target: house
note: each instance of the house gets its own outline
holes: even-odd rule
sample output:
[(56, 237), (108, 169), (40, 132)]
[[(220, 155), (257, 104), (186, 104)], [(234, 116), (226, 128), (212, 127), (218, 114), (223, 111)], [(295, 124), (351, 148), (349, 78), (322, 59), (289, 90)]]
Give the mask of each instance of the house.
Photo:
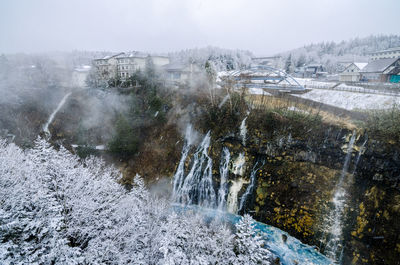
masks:
[(378, 51), (371, 53), (371, 60), (387, 59), (392, 58), (400, 58), (400, 47), (393, 47), (395, 48), (391, 48), (384, 50)]
[(361, 70), (368, 64), (366, 63), (352, 62), (354, 63), (350, 63), (340, 74), (339, 77), (339, 81), (344, 82), (356, 82), (360, 81), (361, 76), (360, 74), (360, 70)]
[(151, 55), (151, 59), (152, 59), (155, 66), (157, 67), (161, 67), (166, 65), (170, 63), (170, 60), (168, 56), (158, 55)]
[(176, 63), (171, 63), (163, 66), (164, 71), (165, 71), (167, 83), (168, 82), (172, 84), (183, 84), (188, 82), (192, 80), (194, 75), (201, 73), (201, 70), (197, 65), (193, 64), (188, 64), (180, 63), (174, 62)]
[(260, 66), (258, 65), (265, 66), (275, 67), (277, 66), (279, 61), (281, 60), (281, 56), (270, 56), (266, 57), (253, 57), (252, 60), (252, 66)]
[(327, 75), (327, 71), (326, 73), (325, 70), (322, 64), (309, 64), (304, 67), (303, 77), (308, 78), (318, 78), (323, 77)]
[(72, 73), (72, 86), (82, 88), (87, 86), (86, 81), (86, 79), (91, 69), (91, 66), (87, 65), (83, 65), (74, 69), (74, 70)]
[(385, 59), (381, 59), (373, 60), (366, 65), (360, 72), (362, 81), (377, 82), (400, 82), (398, 77), (400, 73), (400, 58), (387, 58)]

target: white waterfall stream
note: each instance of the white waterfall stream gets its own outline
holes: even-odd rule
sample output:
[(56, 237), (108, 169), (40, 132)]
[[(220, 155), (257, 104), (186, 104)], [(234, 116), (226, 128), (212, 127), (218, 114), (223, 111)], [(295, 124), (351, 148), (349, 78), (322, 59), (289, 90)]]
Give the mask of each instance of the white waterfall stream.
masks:
[(244, 178), (239, 178), (236, 180), (232, 181), (232, 184), (229, 190), (227, 201), (227, 210), (228, 212), (236, 214), (237, 213), (238, 205), (238, 194), (241, 189), (242, 189), (243, 185), (243, 184), (248, 183)]
[[(191, 125), (189, 124), (186, 129), (185, 136), (185, 141), (182, 152), (181, 158), (179, 163), (175, 174), (173, 180), (173, 196), (176, 196), (180, 190), (181, 190), (185, 175), (185, 171), (184, 166), (192, 144), (193, 144), (193, 130)], [(175, 200), (178, 198), (174, 198)]]
[(245, 147), (246, 144), (247, 132), (246, 120), (247, 118), (248, 117), (244, 118), (240, 126), (240, 135), (242, 139), (242, 143)]
[(347, 146), (347, 152), (337, 187), (334, 196), (332, 200), (334, 208), (330, 213), (327, 219), (328, 227), (328, 232), (330, 236), (329, 240), (325, 248), (325, 254), (329, 257), (334, 259), (340, 262), (340, 257), (343, 250), (342, 239), (343, 241), (343, 216), (346, 205), (346, 196), (347, 194), (345, 186), (346, 182), (346, 178), (348, 171), (353, 150), (354, 143), (356, 138), (356, 134), (354, 131)]
[(226, 206), (226, 198), (228, 191), (228, 184), (227, 182), (229, 170), (230, 154), (228, 148), (224, 147), (222, 153), (222, 155), (220, 167), (220, 186), (218, 192), (218, 209), (220, 210), (224, 210)]
[(184, 165), (188, 152), (188, 144), (184, 147), (183, 154), (176, 173), (174, 177), (174, 184), (173, 197), (177, 202), (187, 204), (197, 204), (202, 206), (213, 207), (216, 205), (216, 194), (213, 186), (212, 171), (212, 160), (208, 154), (208, 150), (210, 146), (210, 132), (208, 132), (199, 146), (193, 157), (193, 163), (189, 172), (185, 178)]
[(71, 92), (70, 92), (66, 94), (59, 103), (56, 109), (53, 111), (49, 117), (49, 118), (46, 123), (43, 127), (43, 131), (45, 134), (47, 139), (50, 139), (51, 137), (51, 135), (48, 127), (53, 121), (55, 117), (55, 116), (65, 103), (68, 98), (71, 94)]
[(233, 161), (232, 168), (232, 172), (233, 174), (243, 176), (245, 169), (245, 164), (246, 162), (245, 155), (243, 152), (238, 155), (238, 157)]
[(242, 196), (240, 200), (239, 209), (238, 207), (238, 212), (242, 211), (243, 208), (245, 203), (250, 195), (253, 191), (255, 186), (257, 174), (259, 167), (257, 167), (258, 163), (258, 161), (257, 161), (254, 166), (250, 175), (250, 183), (246, 189), (245, 193)]

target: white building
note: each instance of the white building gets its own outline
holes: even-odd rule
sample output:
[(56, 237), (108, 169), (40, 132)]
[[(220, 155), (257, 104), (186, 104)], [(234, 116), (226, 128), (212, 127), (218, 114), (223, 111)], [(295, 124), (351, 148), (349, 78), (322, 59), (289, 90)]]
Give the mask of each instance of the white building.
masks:
[(140, 70), (144, 70), (146, 66), (146, 60), (150, 59), (153, 63), (156, 68), (160, 68), (165, 65), (169, 64), (169, 57), (156, 55), (153, 56), (146, 54), (138, 52), (133, 52), (131, 53), (122, 53), (116, 54), (112, 56), (107, 56), (103, 58), (94, 60), (93, 64), (96, 68), (97, 74), (101, 80), (105, 81), (114, 78), (118, 77), (122, 79), (126, 79), (133, 75), (136, 71)]
[(368, 64), (366, 63), (362, 63), (352, 62), (354, 63), (350, 63), (340, 74), (339, 77), (339, 81), (344, 82), (356, 82), (360, 81), (361, 76), (360, 71)]
[(152, 59), (155, 66), (157, 67), (161, 67), (166, 65), (170, 63), (170, 60), (168, 56), (156, 55), (151, 55), (151, 59)]
[(117, 70), (118, 74), (121, 79), (125, 79), (128, 78), (133, 75), (136, 71), (144, 69), (146, 64), (146, 59), (147, 55), (146, 54), (136, 53), (131, 53), (129, 54), (123, 54), (116, 57), (117, 59)]
[(93, 66), (95, 67), (97, 76), (101, 81), (106, 81), (110, 79), (111, 78), (117, 77), (118, 73), (117, 68), (117, 57), (124, 54), (125, 53), (120, 53), (110, 56), (106, 56), (102, 58), (93, 60)]
[(193, 64), (175, 63), (170, 63), (172, 64), (168, 64), (163, 67), (166, 74), (166, 79), (170, 84), (174, 84), (177, 85), (187, 83), (191, 81), (192, 81), (194, 76), (198, 76), (201, 72), (201, 70), (197, 65)]
[(74, 69), (73, 73), (72, 74), (72, 86), (74, 87), (78, 87), (82, 88), (87, 86), (86, 81), (88, 75), (91, 69), (91, 66), (87, 65), (83, 65)]
[(384, 50), (379, 51), (372, 53), (371, 54), (371, 60), (385, 59), (394, 58), (400, 58), (400, 47), (393, 47), (395, 48), (391, 48)]

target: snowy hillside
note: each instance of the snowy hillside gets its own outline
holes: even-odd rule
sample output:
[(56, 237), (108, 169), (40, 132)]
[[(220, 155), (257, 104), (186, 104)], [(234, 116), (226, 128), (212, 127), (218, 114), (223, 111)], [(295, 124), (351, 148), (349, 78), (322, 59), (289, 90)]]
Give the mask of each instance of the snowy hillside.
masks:
[(251, 59), (253, 56), (250, 51), (225, 49), (209, 46), (211, 47), (182, 50), (178, 52), (170, 53), (171, 60), (180, 62), (185, 63), (194, 63), (200, 66), (204, 66), (207, 61), (211, 62), (213, 64), (213, 68), (217, 71), (221, 71), (237, 69), (243, 69), (247, 67), (251, 64)]
[(400, 46), (400, 35), (383, 35), (375, 36), (373, 35), (365, 38), (357, 38), (337, 43), (335, 42), (325, 42), (307, 45), (306, 46), (278, 54), (278, 55), (282, 56), (282, 64), (284, 64), (288, 57), (291, 55), (292, 65), (296, 67), (302, 66), (303, 64), (314, 63), (321, 63), (326, 67), (328, 72), (334, 72), (340, 69), (339, 62), (354, 61), (363, 62), (367, 62), (371, 53), (376, 51), (390, 48)]

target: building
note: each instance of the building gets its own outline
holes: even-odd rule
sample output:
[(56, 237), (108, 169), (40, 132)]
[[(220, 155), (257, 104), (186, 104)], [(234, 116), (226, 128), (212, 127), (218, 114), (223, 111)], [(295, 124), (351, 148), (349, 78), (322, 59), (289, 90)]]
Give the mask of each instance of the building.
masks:
[(309, 64), (305, 66), (304, 66), (298, 74), (302, 75), (302, 77), (307, 78), (318, 78), (325, 77), (327, 74), (322, 64)]
[(107, 56), (103, 58), (94, 60), (93, 64), (96, 70), (96, 73), (99, 79), (103, 81), (106, 81), (112, 78), (119, 78), (123, 80), (128, 78), (133, 75), (136, 71), (145, 69), (147, 60), (152, 60), (155, 67), (161, 69), (161, 67), (169, 63), (169, 57), (165, 56), (155, 55), (154, 56), (138, 52), (134, 52), (130, 53), (119, 53), (111, 56)]
[(98, 79), (102, 81), (106, 81), (117, 76), (118, 75), (117, 66), (117, 57), (124, 54), (125, 53), (119, 53), (117, 54), (103, 57), (103, 58), (93, 60), (93, 67), (95, 68)]
[(153, 62), (156, 67), (156, 68), (165, 66), (166, 65), (170, 63), (170, 60), (168, 56), (158, 55), (151, 55), (151, 58)]
[(136, 52), (137, 53), (123, 54), (122, 54), (116, 57), (117, 61), (117, 71), (118, 75), (121, 79), (125, 79), (128, 78), (133, 75), (136, 71), (144, 69), (146, 64), (146, 57), (149, 55)]
[(252, 60), (252, 66), (264, 66), (275, 67), (277, 66), (279, 61), (281, 60), (281, 56), (271, 56), (267, 57), (253, 57)]
[(195, 64), (173, 63), (169, 63), (171, 64), (164, 65), (163, 69), (164, 69), (166, 75), (166, 79), (168, 83), (175, 84), (183, 84), (188, 82), (192, 80), (193, 76), (201, 73), (201, 69), (196, 65)]
[(339, 77), (339, 81), (342, 82), (356, 82), (360, 81), (361, 76), (360, 71), (369, 63), (362, 63), (352, 62), (354, 63), (351, 63), (340, 73)]
[(391, 82), (396, 83), (400, 81), (399, 75), (400, 73), (400, 58), (388, 58), (384, 59), (380, 59), (374, 60), (368, 63), (368, 65), (363, 68), (360, 72), (361, 76), (361, 81), (376, 82)]
[(393, 47), (395, 48), (390, 48), (388, 49), (375, 52), (371, 53), (371, 60), (387, 59), (391, 58), (392, 59), (396, 58), (400, 58), (400, 47)]
[(86, 79), (90, 71), (91, 67), (92, 66), (87, 65), (83, 65), (74, 69), (73, 73), (72, 74), (72, 86), (76, 87), (80, 87), (82, 88), (87, 86), (86, 81)]

